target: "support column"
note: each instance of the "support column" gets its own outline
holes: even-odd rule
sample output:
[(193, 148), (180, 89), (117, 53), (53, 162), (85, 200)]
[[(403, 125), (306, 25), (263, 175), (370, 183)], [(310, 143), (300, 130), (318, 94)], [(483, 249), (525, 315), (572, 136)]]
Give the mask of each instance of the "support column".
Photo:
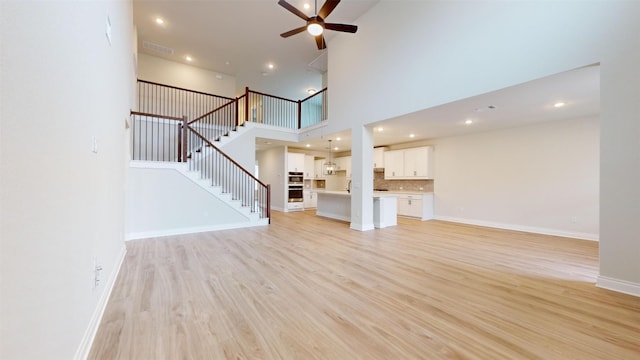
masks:
[(352, 149), (351, 154), (352, 158), (351, 215), (351, 221), (350, 228), (356, 230), (365, 231), (374, 229), (373, 216), (373, 129), (360, 125), (356, 125), (352, 130)]

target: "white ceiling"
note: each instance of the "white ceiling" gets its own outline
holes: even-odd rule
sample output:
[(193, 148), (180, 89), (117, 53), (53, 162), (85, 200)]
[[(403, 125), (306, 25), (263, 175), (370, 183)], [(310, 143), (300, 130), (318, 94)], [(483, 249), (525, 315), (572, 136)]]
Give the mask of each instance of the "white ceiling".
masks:
[[(600, 67), (595, 65), (562, 73), (503, 89), (379, 122), (374, 124), (374, 146), (381, 146), (475, 133), (544, 122), (586, 117), (599, 116), (600, 110)], [(313, 139), (303, 143), (287, 144), (291, 147), (303, 149), (326, 151), (328, 139), (332, 139), (333, 146), (338, 146), (338, 152), (349, 151), (351, 142), (350, 130), (338, 133), (324, 135), (322, 139)], [(261, 149), (266, 145), (266, 139), (258, 142)], [(565, 106), (558, 108), (553, 106), (559, 102), (564, 102)], [(269, 141), (271, 146), (285, 144)], [(474, 121), (471, 125), (464, 124), (467, 119)], [(494, 110), (489, 110), (488, 106), (495, 106)], [(377, 131), (380, 126), (384, 131)], [(410, 134), (416, 135), (411, 139)]]
[[(284, 39), (278, 34), (304, 25), (303, 21), (277, 4), (277, 0), (262, 0), (150, 1), (134, 0), (134, 20), (138, 34), (138, 48), (141, 52), (179, 62), (188, 63), (184, 58), (187, 54), (195, 59), (189, 64), (216, 72), (235, 76), (239, 89), (247, 86), (255, 90), (294, 99), (306, 98), (308, 88), (321, 89), (323, 73), (327, 66), (327, 51), (331, 51), (331, 39), (336, 33), (330, 31), (326, 33), (328, 50), (317, 51), (314, 40), (307, 32)], [(384, 121), (374, 125), (384, 127), (382, 132), (375, 131), (374, 144), (379, 146), (473, 133), (554, 120), (599, 115), (599, 66), (591, 66), (571, 71)], [(379, 0), (343, 0), (329, 17), (330, 22), (358, 24), (357, 19)], [(350, 150), (350, 133), (346, 131), (339, 134), (328, 134), (319, 139), (288, 145), (305, 149), (307, 143), (311, 145), (309, 149), (326, 151), (327, 139), (341, 137), (341, 141), (333, 141), (339, 152)], [(174, 49), (174, 55), (166, 55), (144, 49), (141, 44), (144, 40)], [(291, 4), (304, 11), (303, 3), (308, 1), (312, 7), (307, 13), (312, 16), (314, 0), (289, 0)], [(275, 141), (258, 140), (258, 148), (283, 144)], [(561, 108), (552, 107), (557, 101), (564, 101), (567, 105)], [(155, 17), (162, 17), (166, 22), (160, 26), (155, 23)], [(479, 111), (490, 105), (496, 106), (495, 110)], [(468, 119), (475, 121), (470, 126), (463, 123)], [(268, 70), (268, 63), (273, 63), (276, 69)], [(355, 33), (339, 36), (359, 36)], [(318, 8), (325, 1), (318, 0)]]
[[(326, 71), (326, 52), (331, 50), (331, 40), (337, 33), (330, 30), (325, 33), (329, 49), (321, 51), (317, 49), (314, 38), (305, 32), (285, 39), (278, 34), (305, 25), (304, 21), (280, 6), (276, 0), (215, 0), (187, 1), (181, 0), (155, 1), (134, 0), (134, 21), (138, 35), (138, 48), (140, 52), (199, 67), (223, 74), (235, 75), (238, 88), (243, 90), (246, 85), (255, 90), (296, 100), (308, 97), (307, 88), (322, 89), (322, 72)], [(343, 0), (328, 17), (328, 22), (357, 24), (357, 19), (380, 0)], [(313, 16), (314, 0), (290, 0), (288, 2), (307, 14)], [(173, 55), (147, 50), (142, 47), (144, 41), (174, 49)], [(165, 20), (164, 24), (159, 25), (154, 21), (158, 16)], [(312, 6), (308, 11), (302, 7), (305, 2)], [(190, 63), (184, 59), (189, 54), (194, 60)], [(270, 62), (276, 66), (272, 71), (267, 66)], [(318, 9), (322, 6), (324, 0), (318, 0)], [(342, 36), (357, 36), (357, 34), (343, 34)]]

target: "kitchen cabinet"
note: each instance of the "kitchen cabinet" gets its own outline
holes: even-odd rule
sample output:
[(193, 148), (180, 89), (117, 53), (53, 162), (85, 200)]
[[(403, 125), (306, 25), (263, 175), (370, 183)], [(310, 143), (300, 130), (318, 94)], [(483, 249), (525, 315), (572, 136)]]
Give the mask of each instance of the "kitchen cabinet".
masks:
[(304, 179), (311, 179), (315, 177), (315, 166), (314, 157), (310, 155), (305, 155), (304, 158), (304, 173), (303, 175)]
[(315, 178), (318, 179), (323, 179), (325, 178), (324, 169), (324, 164), (326, 160), (322, 159), (324, 160), (316, 160), (314, 161), (315, 165)]
[(379, 148), (374, 148), (373, 153), (373, 168), (385, 168), (385, 162), (384, 155), (387, 148), (385, 147), (377, 147)]
[(385, 166), (384, 175), (385, 179), (389, 179), (402, 178), (404, 175), (404, 150), (397, 150), (395, 151), (386, 151), (384, 154), (384, 160)]
[(344, 171), (346, 175), (347, 178), (351, 178), (351, 161), (352, 157), (350, 156), (345, 156), (343, 157), (339, 157), (335, 159), (336, 164), (338, 168), (338, 171)]
[(317, 206), (317, 194), (315, 191), (309, 190), (304, 190), (303, 192), (303, 196), (304, 202), (303, 200), (304, 208), (307, 209), (312, 208), (316, 208)]
[(419, 147), (400, 150), (388, 151), (384, 152), (385, 162), (385, 179), (433, 179), (433, 147)]
[(434, 215), (433, 197), (433, 193), (419, 193), (413, 194), (402, 193), (398, 194), (398, 208), (397, 212), (399, 216), (404, 216), (417, 218), (423, 220), (428, 220), (433, 219)]
[(301, 153), (288, 153), (287, 171), (290, 172), (304, 172), (305, 166), (305, 155)]

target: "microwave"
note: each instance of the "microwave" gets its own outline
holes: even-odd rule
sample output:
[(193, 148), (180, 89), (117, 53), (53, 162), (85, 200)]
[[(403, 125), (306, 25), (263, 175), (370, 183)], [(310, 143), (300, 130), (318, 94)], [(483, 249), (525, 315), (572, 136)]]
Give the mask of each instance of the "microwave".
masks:
[(303, 183), (303, 173), (301, 172), (289, 172), (288, 175), (288, 184), (302, 185)]

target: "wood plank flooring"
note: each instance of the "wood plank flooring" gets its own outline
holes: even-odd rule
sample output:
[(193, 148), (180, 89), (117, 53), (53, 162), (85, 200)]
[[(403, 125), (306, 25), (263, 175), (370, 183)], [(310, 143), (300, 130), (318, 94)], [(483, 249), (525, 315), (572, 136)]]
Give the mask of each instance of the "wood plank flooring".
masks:
[(350, 231), (348, 224), (316, 217), (314, 212), (274, 213), (271, 226), (135, 241), (127, 243), (128, 252), (92, 348), (91, 359), (640, 359), (640, 298), (595, 288), (598, 263), (598, 243), (434, 221), (399, 220), (399, 226), (366, 232)]

